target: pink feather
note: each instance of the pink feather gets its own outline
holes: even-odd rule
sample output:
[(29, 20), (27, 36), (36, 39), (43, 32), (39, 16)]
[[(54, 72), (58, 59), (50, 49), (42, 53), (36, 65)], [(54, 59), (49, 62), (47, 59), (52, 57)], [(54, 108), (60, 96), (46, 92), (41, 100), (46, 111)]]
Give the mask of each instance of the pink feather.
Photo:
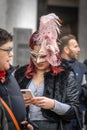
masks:
[(58, 37), (60, 33), (60, 26), (61, 26), (59, 22), (58, 23), (59, 17), (57, 16), (53, 13), (47, 15), (41, 16), (40, 20), (39, 31), (39, 40), (41, 44), (41, 48), (40, 51), (45, 51), (47, 54), (47, 60), (54, 66), (56, 66), (60, 64), (60, 60), (58, 61), (57, 55), (59, 55), (59, 49), (58, 45), (57, 40), (59, 37)]

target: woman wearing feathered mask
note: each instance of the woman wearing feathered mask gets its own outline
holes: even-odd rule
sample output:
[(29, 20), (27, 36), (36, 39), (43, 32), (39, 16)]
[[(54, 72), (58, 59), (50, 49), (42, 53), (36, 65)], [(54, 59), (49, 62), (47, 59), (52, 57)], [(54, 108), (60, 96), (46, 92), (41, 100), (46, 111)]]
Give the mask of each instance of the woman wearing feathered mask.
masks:
[(34, 130), (66, 130), (67, 123), (72, 119), (75, 118), (74, 106), (77, 110), (78, 108), (78, 97), (77, 84), (75, 79), (74, 74), (69, 68), (65, 68), (61, 63), (61, 60), (60, 53), (58, 45), (61, 43), (59, 43), (60, 25), (61, 27), (59, 18), (53, 13), (40, 17), (40, 25), (38, 31), (32, 34), (29, 43), (30, 57), (30, 61), (29, 65), (21, 67), (16, 71), (15, 76), (22, 90), (23, 89), (31, 89), (32, 92), (34, 96), (33, 98), (27, 98), (29, 97), (24, 98), (26, 106), (29, 109), (28, 116), (31, 122), (34, 127)]

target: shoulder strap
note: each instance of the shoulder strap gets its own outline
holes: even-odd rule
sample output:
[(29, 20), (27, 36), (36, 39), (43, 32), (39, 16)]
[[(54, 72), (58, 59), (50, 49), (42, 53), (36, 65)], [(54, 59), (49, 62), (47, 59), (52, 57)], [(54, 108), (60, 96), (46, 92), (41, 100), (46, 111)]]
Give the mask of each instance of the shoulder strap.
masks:
[(78, 112), (75, 106), (73, 106), (76, 116), (77, 121), (79, 126), (79, 129), (82, 130), (82, 128), (79, 118)]
[(17, 130), (21, 130), (20, 129), (19, 125), (13, 113), (9, 107), (4, 100), (0, 97), (0, 100), (4, 107), (6, 109), (10, 116)]

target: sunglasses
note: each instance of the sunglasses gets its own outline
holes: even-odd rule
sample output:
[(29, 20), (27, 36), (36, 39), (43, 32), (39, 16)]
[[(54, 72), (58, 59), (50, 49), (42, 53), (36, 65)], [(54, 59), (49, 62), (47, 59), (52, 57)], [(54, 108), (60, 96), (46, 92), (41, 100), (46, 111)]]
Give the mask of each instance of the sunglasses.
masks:
[(13, 48), (4, 49), (0, 48), (0, 50), (5, 51), (9, 54), (13, 49)]

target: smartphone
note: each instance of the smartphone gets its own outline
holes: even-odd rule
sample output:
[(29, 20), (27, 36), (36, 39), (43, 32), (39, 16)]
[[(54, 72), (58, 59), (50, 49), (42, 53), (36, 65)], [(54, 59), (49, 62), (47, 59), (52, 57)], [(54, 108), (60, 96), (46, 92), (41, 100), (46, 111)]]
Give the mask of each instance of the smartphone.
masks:
[(23, 95), (23, 97), (33, 98), (34, 96), (31, 90), (29, 89), (21, 89), (21, 91)]

